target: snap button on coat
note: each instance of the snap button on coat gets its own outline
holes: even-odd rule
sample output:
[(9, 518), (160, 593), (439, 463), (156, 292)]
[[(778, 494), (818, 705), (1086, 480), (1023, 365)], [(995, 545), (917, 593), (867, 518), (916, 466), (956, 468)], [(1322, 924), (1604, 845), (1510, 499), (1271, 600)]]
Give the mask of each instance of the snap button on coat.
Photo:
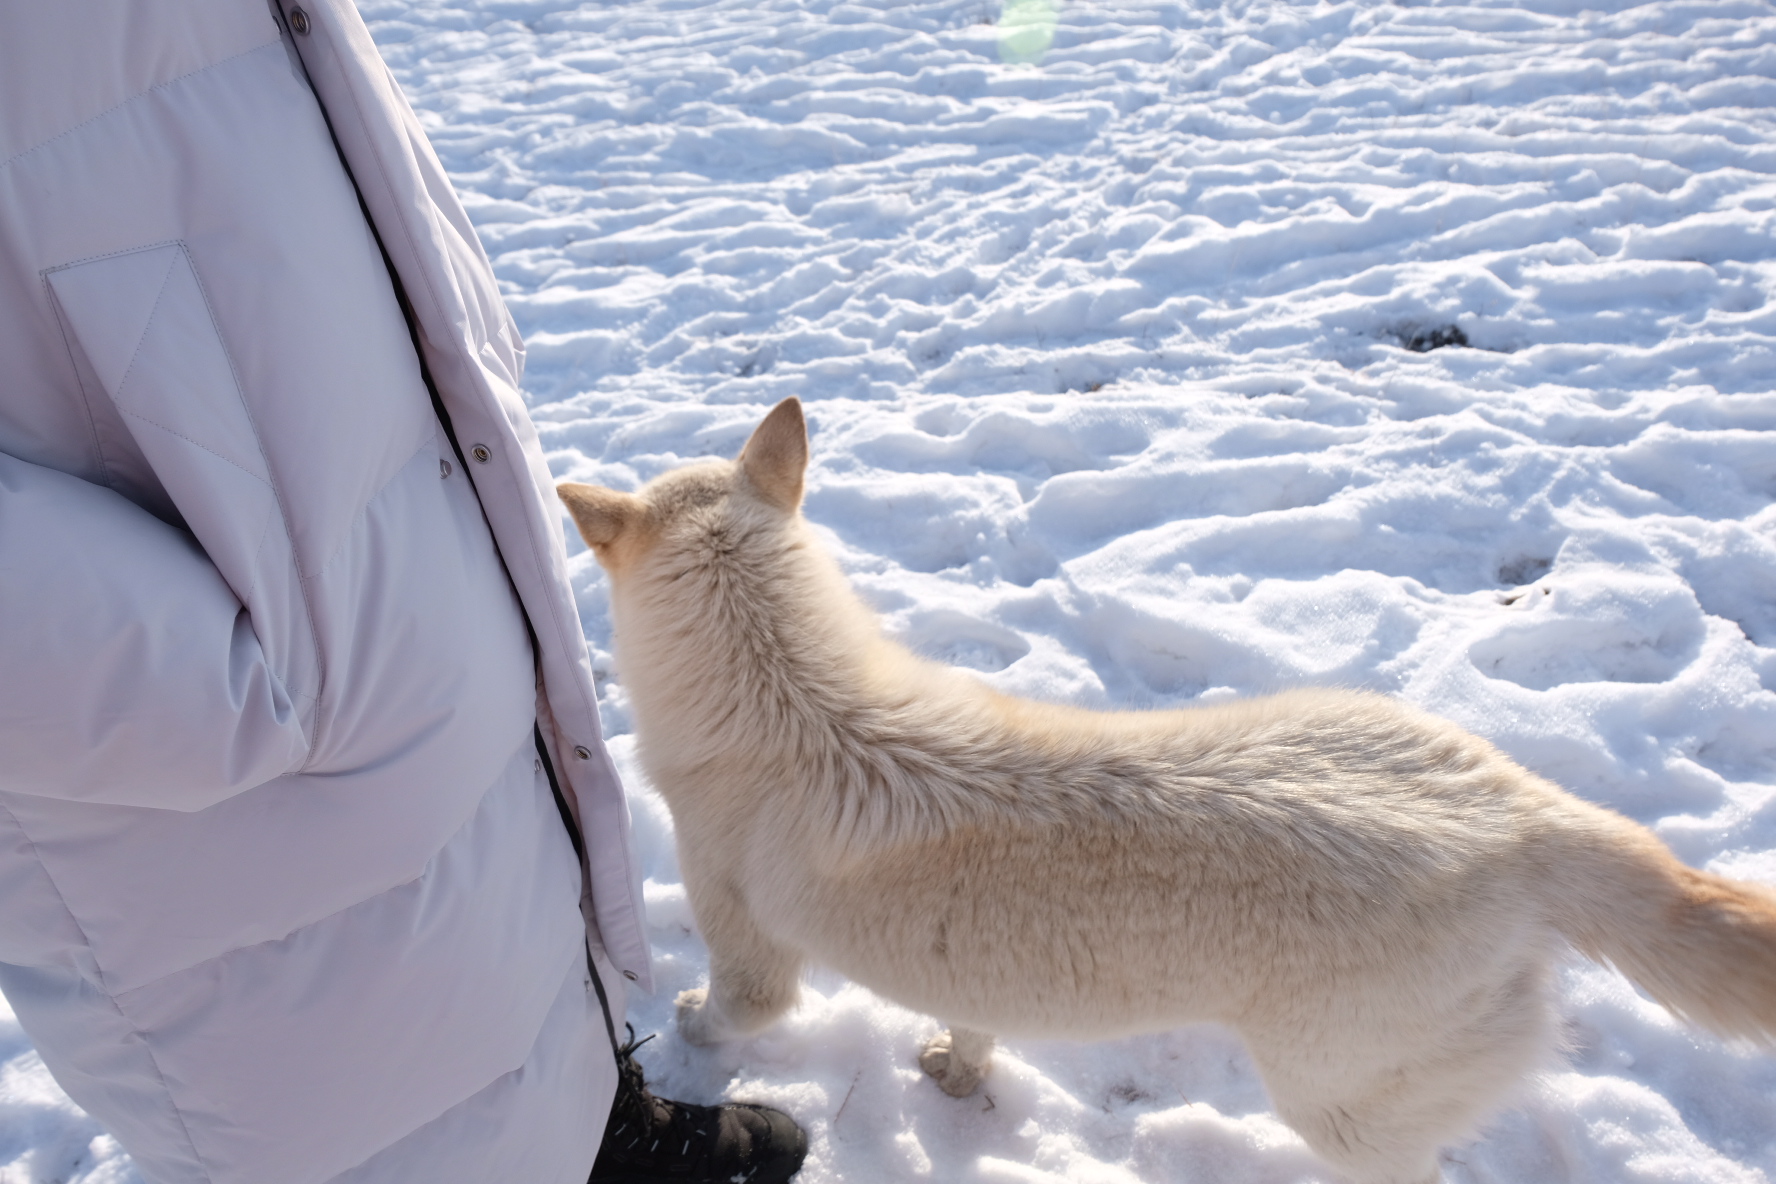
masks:
[(310, 23), (308, 15), (303, 8), (298, 6), (291, 9), (289, 15), (289, 22), (292, 30), (299, 35), (307, 35), (310, 30)]
[(471, 454), (478, 463), (486, 463), (490, 460), (491, 453), (488, 447), (481, 444), (477, 444), (471, 449)]

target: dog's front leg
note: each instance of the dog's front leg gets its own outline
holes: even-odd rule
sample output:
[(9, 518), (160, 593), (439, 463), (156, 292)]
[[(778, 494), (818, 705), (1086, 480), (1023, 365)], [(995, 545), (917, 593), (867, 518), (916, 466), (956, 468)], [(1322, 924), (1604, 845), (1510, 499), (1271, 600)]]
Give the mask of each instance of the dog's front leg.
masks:
[(693, 907), (710, 952), (711, 986), (682, 991), (675, 1002), (679, 1032), (690, 1044), (703, 1045), (743, 1037), (761, 1030), (795, 1004), (799, 993), (802, 958), (797, 952), (774, 941), (757, 926), (736, 892), (720, 894), (719, 899), (701, 902), (693, 897)]
[(920, 1067), (934, 1079), (945, 1092), (956, 1097), (965, 1097), (975, 1090), (990, 1066), (994, 1039), (992, 1035), (958, 1027), (951, 1027), (928, 1042), (919, 1058)]

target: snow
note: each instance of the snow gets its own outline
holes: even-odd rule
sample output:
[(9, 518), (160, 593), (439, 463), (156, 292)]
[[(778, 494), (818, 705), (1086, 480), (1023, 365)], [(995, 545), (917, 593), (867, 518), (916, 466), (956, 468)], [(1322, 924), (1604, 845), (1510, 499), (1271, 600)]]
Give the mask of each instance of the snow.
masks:
[[(1776, 883), (1776, 4), (1501, 0), (1456, 4), (987, 0), (650, 0), (563, 6), (526, 0), (366, 0), (366, 17), (462, 192), (530, 346), (527, 392), (556, 474), (626, 489), (695, 456), (732, 455), (767, 406), (792, 393), (805, 400), (814, 436), (807, 509), (892, 634), (1015, 693), (1100, 707), (1177, 705), (1310, 683), (1378, 688), (1457, 720), (1571, 790), (1648, 823), (1691, 864)], [(798, 1010), (756, 1040), (692, 1050), (671, 1031), (670, 999), (707, 975), (662, 805), (636, 768), (601, 574), (571, 537), (575, 581), (613, 746), (630, 783), (661, 988), (631, 1005), (649, 1075), (668, 1096), (762, 1100), (792, 1111), (812, 1137), (804, 1181), (1158, 1181), (1279, 1184), (1328, 1178), (1269, 1106), (1236, 1036), (1203, 1027), (1103, 1045), (1014, 1040), (974, 1099), (944, 1097), (914, 1063), (935, 1022), (817, 971)], [(1610, 971), (1574, 960), (1559, 977), (1566, 1048), (1479, 1137), (1445, 1155), (1450, 1184), (1556, 1180), (1738, 1184), (1776, 1176), (1776, 1058), (1687, 1030)], [(56, 1091), (14, 1021), (0, 1019), (0, 1182), (133, 1180), (121, 1151)]]

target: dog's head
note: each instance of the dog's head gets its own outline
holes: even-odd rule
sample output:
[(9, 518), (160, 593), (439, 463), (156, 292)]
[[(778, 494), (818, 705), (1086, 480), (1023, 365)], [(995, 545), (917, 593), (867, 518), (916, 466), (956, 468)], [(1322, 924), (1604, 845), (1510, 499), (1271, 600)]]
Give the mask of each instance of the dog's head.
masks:
[(781, 525), (798, 515), (808, 457), (806, 424), (799, 401), (792, 396), (779, 403), (756, 428), (736, 460), (699, 463), (664, 474), (633, 494), (585, 484), (561, 483), (557, 488), (581, 535), (613, 577), (631, 568), (645, 557), (663, 551), (707, 551), (710, 547), (737, 546), (744, 534)]

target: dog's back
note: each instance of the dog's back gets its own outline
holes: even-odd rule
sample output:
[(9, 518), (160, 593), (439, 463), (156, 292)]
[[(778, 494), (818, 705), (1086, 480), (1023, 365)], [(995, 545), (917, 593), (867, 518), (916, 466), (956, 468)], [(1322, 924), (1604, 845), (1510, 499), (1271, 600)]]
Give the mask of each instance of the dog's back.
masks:
[[(1300, 1012), (1308, 999), (1325, 1001), (1334, 983), (1396, 1016), (1406, 1001), (1384, 999), (1403, 972), (1414, 998), (1435, 996), (1438, 977), (1464, 982), (1526, 948), (1543, 958), (1553, 939), (1535, 871), (1550, 790), (1478, 740), (1382, 697), (1311, 691), (1184, 712), (1108, 715), (951, 694), (886, 711), (848, 703), (819, 731), (828, 745), (796, 744), (763, 763), (772, 774), (844, 800), (886, 799), (880, 807), (826, 815), (814, 803), (763, 812), (747, 829), (743, 889), (764, 926), (889, 996), (960, 1023), (1000, 1032), (1109, 1036), (1207, 1018), (1247, 1026)], [(711, 839), (734, 851), (733, 829)]]

